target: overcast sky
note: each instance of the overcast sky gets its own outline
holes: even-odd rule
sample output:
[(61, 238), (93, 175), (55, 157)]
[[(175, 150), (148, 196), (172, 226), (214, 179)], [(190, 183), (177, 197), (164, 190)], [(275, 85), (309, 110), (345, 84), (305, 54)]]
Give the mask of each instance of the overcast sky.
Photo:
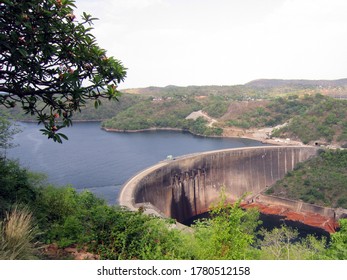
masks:
[(128, 69), (127, 79), (119, 88), (175, 85), (179, 86), (196, 85), (228, 85), (243, 84), (255, 79), (266, 78), (293, 79), (338, 79), (347, 77), (347, 0), (342, 0), (76, 0), (77, 7), (76, 16), (84, 11), (100, 19), (95, 24), (93, 33), (101, 47), (107, 50), (107, 54), (121, 60)]

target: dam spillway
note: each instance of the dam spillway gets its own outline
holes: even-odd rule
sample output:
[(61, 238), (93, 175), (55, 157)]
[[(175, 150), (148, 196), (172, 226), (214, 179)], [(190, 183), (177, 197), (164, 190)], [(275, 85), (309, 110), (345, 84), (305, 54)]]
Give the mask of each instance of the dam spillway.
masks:
[(287, 172), (292, 171), (298, 163), (313, 157), (317, 154), (317, 148), (306, 146), (265, 146), (259, 147), (229, 149), (206, 152), (181, 157), (163, 161), (135, 175), (123, 187), (119, 199), (120, 204), (132, 210), (145, 209), (147, 213), (173, 218), (181, 223), (195, 216), (208, 211), (213, 204), (219, 200), (221, 189), (223, 188), (228, 201), (232, 202), (242, 197), (246, 204), (264, 204), (279, 207), (283, 213), (283, 208), (302, 213), (308, 213), (322, 217), (322, 224), (330, 224), (335, 222), (335, 210), (308, 204), (298, 201), (292, 201), (275, 197), (265, 196), (261, 193), (278, 180), (283, 178)]

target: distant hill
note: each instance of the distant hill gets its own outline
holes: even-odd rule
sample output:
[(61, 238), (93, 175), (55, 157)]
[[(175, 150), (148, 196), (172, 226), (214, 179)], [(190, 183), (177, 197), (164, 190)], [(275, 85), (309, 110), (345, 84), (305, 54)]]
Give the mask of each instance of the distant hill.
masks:
[(255, 87), (260, 88), (265, 88), (282, 87), (286, 86), (287, 87), (334, 87), (347, 86), (347, 78), (343, 79), (331, 80), (306, 80), (296, 79), (292, 80), (274, 79), (261, 79), (255, 80), (245, 84), (245, 86)]
[(219, 95), (237, 95), (244, 94), (248, 92), (246, 88), (242, 85), (236, 86), (218, 86), (214, 85), (206, 86), (189, 86), (185, 87), (169, 85), (165, 87), (152, 87), (154, 86), (143, 88), (136, 88), (124, 89), (120, 91), (130, 94), (136, 94), (146, 96), (165, 96), (184, 95), (196, 96)]
[(330, 80), (317, 80), (295, 79), (259, 79), (251, 81), (243, 85), (224, 85), (220, 86), (216, 85), (194, 86), (189, 86), (183, 87), (181, 86), (169, 85), (165, 87), (157, 87), (153, 86), (144, 88), (132, 88), (126, 89), (120, 90), (125, 93), (136, 94), (150, 95), (163, 94), (198, 94), (202, 92), (209, 94), (237, 92), (243, 92), (249, 90), (250, 87), (260, 89), (265, 88), (288, 87), (299, 88), (316, 87), (320, 87), (324, 88), (329, 87), (347, 87), (347, 77), (342, 79)]
[(173, 96), (183, 95), (188, 96), (198, 96), (202, 97), (207, 96), (223, 96), (229, 99), (237, 100), (256, 99), (264, 99), (291, 94), (302, 95), (319, 93), (333, 97), (340, 98), (347, 98), (347, 78), (343, 79), (331, 80), (313, 80), (295, 79), (291, 80), (277, 79), (260, 79), (249, 82), (243, 85), (227, 85), (219, 86), (215, 85), (203, 86), (190, 86), (184, 87), (171, 85), (164, 87), (152, 87), (123, 89), (122, 92), (135, 95), (150, 96), (154, 97)]

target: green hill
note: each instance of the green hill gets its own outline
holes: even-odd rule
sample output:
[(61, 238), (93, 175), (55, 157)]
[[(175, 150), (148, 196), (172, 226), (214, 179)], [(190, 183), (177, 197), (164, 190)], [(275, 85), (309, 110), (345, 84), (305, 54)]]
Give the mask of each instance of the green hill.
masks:
[(347, 143), (347, 100), (339, 100), (316, 95), (316, 101), (304, 110), (298, 112), (291, 120), (287, 126), (281, 128), (273, 134), (276, 136), (280, 136), (284, 138), (288, 137), (290, 138), (299, 139), (304, 143), (313, 143), (313, 142), (326, 144), (327, 143), (339, 143), (344, 147)]
[[(85, 121), (98, 120), (103, 122), (102, 127), (120, 130), (139, 130), (153, 128), (174, 128), (188, 130), (194, 133), (208, 136), (223, 135), (223, 130), (236, 128), (245, 130), (250, 129), (258, 129), (280, 125), (289, 124), (273, 132), (273, 136), (298, 140), (307, 143), (329, 143), (343, 145), (347, 144), (346, 101), (342, 97), (347, 97), (347, 79), (333, 81), (323, 80), (314, 81), (308, 80), (256, 80), (244, 85), (226, 86), (195, 86), (181, 87), (175, 86), (128, 89), (123, 90), (119, 102), (103, 100), (102, 105), (95, 109), (94, 102), (87, 102), (80, 113), (76, 113), (72, 119)], [(19, 109), (15, 108), (10, 111), (17, 119), (35, 121), (32, 116), (24, 115)], [(185, 119), (190, 113), (202, 110), (209, 118), (190, 120)], [(340, 97), (335, 99), (331, 97)]]
[(203, 109), (204, 105), (191, 97), (182, 97), (178, 98), (170, 97), (157, 99), (153, 98), (148, 98), (144, 99), (123, 111), (122, 111), (112, 118), (103, 122), (102, 127), (120, 130), (140, 130), (154, 128), (175, 128), (190, 131), (197, 134), (210, 136), (215, 135), (221, 135), (222, 130), (217, 127), (209, 127), (206, 120), (199, 118), (195, 120), (185, 118), (192, 112)]
[(347, 100), (336, 99), (319, 94), (311, 95), (307, 95), (301, 98), (296, 95), (290, 95), (287, 97), (280, 97), (258, 105), (246, 107), (235, 115), (224, 118), (225, 126), (234, 126), (246, 129), (253, 128), (271, 127), (287, 123), (288, 124), (272, 132), (272, 137), (288, 138), (301, 141), (306, 144), (314, 144), (315, 142), (325, 144), (338, 144), (345, 145), (347, 142)]
[(294, 170), (286, 175), (284, 179), (278, 181), (270, 188), (265, 192), (268, 194), (292, 199), (329, 207), (341, 207), (347, 209), (347, 150), (328, 150), (324, 151), (322, 150), (318, 156), (306, 162), (298, 164)]

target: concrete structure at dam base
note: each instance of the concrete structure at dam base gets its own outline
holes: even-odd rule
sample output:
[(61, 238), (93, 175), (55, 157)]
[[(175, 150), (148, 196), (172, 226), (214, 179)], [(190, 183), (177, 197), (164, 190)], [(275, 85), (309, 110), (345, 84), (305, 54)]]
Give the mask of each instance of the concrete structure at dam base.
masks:
[(338, 225), (337, 220), (343, 217), (347, 217), (347, 209), (332, 209), (297, 201), (272, 196), (264, 195), (264, 191), (278, 180), (283, 178), (287, 172), (292, 171), (297, 164), (315, 156), (317, 152), (317, 147), (301, 146), (265, 146), (257, 147), (219, 150), (184, 156), (163, 161), (135, 175), (124, 185), (119, 198), (119, 204), (125, 206), (132, 210), (145, 209), (146, 213), (154, 214), (164, 217), (176, 219), (179, 223), (183, 223), (195, 216), (209, 211), (212, 205), (220, 199), (221, 189), (225, 192), (228, 202), (234, 202), (242, 197), (242, 204), (243, 208), (256, 207), (263, 213), (282, 216), (288, 220), (292, 220), (325, 230), (330, 233), (335, 231)]

